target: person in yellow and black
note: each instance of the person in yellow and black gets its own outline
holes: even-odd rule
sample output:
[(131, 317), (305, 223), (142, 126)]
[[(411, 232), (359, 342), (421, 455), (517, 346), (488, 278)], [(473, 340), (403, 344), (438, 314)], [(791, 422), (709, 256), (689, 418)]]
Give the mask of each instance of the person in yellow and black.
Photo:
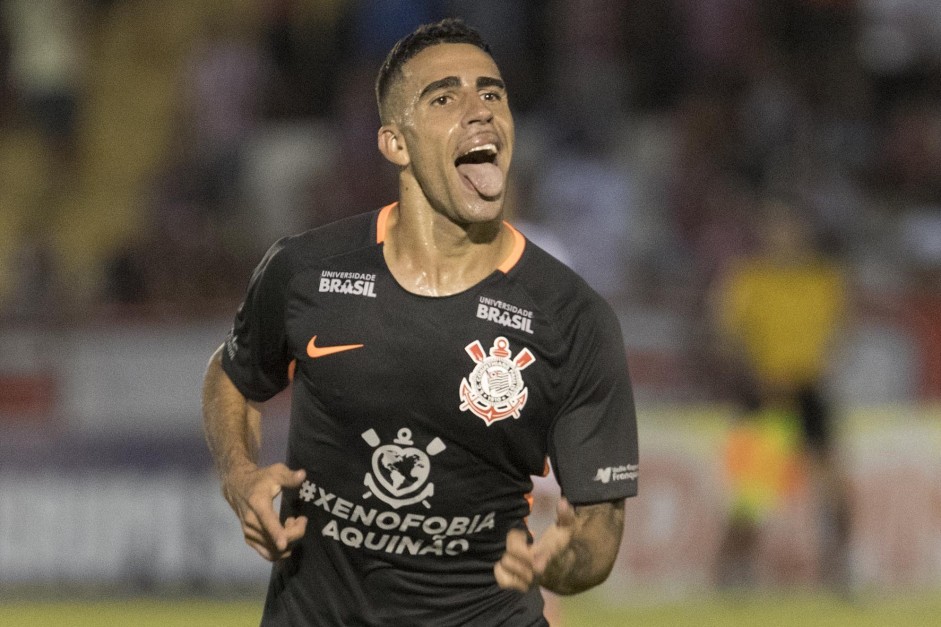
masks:
[(725, 466), (734, 496), (729, 532), (720, 555), (720, 579), (748, 578), (748, 561), (754, 552), (761, 524), (780, 502), (799, 487), (804, 479), (815, 496), (821, 522), (820, 533), (819, 571), (824, 580), (839, 584), (843, 578), (847, 530), (846, 493), (835, 449), (833, 408), (826, 391), (826, 379), (833, 352), (839, 341), (847, 312), (848, 286), (840, 263), (824, 254), (799, 202), (789, 198), (768, 198), (760, 207), (757, 252), (730, 265), (712, 292), (713, 321), (721, 357), (733, 375), (740, 407), (739, 419), (733, 427), (725, 448)]

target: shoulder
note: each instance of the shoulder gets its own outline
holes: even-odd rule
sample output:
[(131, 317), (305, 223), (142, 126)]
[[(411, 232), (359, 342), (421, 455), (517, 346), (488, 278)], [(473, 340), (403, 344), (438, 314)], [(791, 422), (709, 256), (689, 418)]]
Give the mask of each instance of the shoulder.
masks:
[(518, 264), (510, 273), (520, 286), (537, 302), (551, 309), (562, 311), (577, 310), (588, 307), (609, 310), (610, 306), (580, 275), (530, 240), (527, 240), (525, 250)]
[(375, 223), (378, 210), (352, 216), (302, 233), (282, 238), (271, 246), (260, 263), (256, 272), (274, 274), (286, 279), (320, 263), (325, 259), (349, 253), (376, 245)]
[(528, 239), (525, 250), (518, 264), (508, 273), (519, 289), (525, 292), (536, 307), (549, 317), (561, 332), (586, 325), (600, 324), (604, 326), (617, 325), (617, 318), (613, 309), (604, 298), (573, 270)]
[(346, 218), (281, 240), (273, 246), (288, 256), (299, 261), (317, 261), (376, 245), (375, 225), (378, 211), (371, 211)]

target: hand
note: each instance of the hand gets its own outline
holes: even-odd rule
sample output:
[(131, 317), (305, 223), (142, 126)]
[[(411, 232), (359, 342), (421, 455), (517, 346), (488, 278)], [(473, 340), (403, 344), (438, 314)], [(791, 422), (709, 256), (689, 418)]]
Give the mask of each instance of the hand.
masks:
[(247, 466), (229, 473), (224, 483), (223, 492), (228, 502), (239, 517), (246, 543), (268, 561), (276, 561), (291, 555), (290, 546), (304, 536), (307, 523), (306, 516), (288, 517), (282, 525), (273, 505), (273, 500), (281, 493), (283, 488), (296, 488), (302, 484), (306, 475), (304, 470), (291, 471), (286, 465), (279, 463), (268, 467)]
[(506, 550), (493, 569), (498, 584), (501, 588), (518, 590), (524, 592), (537, 585), (550, 562), (568, 548), (573, 536), (576, 521), (575, 510), (563, 497), (557, 505), (557, 521), (530, 545), (526, 532), (519, 529), (513, 529), (508, 532), (506, 540)]

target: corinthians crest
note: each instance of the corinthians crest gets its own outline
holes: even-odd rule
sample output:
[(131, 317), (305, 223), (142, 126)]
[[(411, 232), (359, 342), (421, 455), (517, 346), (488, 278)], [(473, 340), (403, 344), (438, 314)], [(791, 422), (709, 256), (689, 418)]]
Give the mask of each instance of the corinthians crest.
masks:
[(496, 337), (488, 355), (479, 341), (475, 341), (464, 348), (477, 365), (468, 377), (463, 379), (460, 387), (461, 411), (470, 411), (485, 421), (488, 426), (495, 422), (509, 417), (518, 418), (527, 401), (528, 391), (523, 382), (520, 372), (536, 360), (526, 347), (513, 359), (506, 337)]
[(410, 428), (400, 428), (392, 444), (382, 444), (375, 430), (370, 429), (360, 435), (374, 449), (372, 457), (372, 472), (365, 475), (364, 484), (368, 489), (363, 498), (375, 496), (395, 509), (420, 502), (427, 508), (431, 507), (427, 500), (434, 494), (434, 484), (428, 481), (430, 470), (430, 456), (435, 456), (447, 447), (437, 436), (426, 446), (424, 451), (415, 447)]

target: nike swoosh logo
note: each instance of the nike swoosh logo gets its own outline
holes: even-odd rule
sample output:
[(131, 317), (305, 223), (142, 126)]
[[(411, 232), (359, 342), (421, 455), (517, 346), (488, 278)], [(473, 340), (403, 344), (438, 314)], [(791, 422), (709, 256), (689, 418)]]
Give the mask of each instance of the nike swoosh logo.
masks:
[(312, 337), (307, 346), (307, 352), (308, 356), (314, 359), (341, 352), (357, 349), (363, 347), (363, 344), (358, 344), (340, 345), (321, 347), (316, 346), (317, 335)]

